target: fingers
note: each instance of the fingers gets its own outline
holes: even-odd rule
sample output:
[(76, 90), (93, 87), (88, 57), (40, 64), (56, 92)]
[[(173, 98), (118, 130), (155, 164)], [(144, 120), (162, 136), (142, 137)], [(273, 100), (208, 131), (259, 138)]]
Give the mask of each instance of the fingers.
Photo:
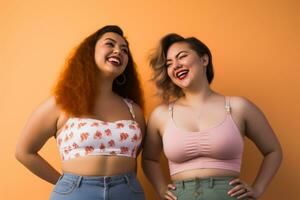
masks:
[[(249, 192), (245, 192), (245, 193), (237, 197), (237, 199), (243, 199), (247, 197), (252, 197), (251, 196), (251, 193)], [(248, 199), (249, 199), (250, 198), (248, 198)], [(252, 199), (253, 198), (251, 198), (251, 199)]]
[(237, 196), (245, 193), (246, 191), (247, 193), (247, 190), (243, 188), (241, 188), (232, 193), (229, 193), (231, 197), (232, 196)]
[(235, 185), (235, 187), (230, 190), (229, 189), (228, 195), (230, 195), (232, 197), (237, 197), (237, 199), (243, 199), (247, 197), (249, 198), (253, 197), (253, 195), (252, 188), (250, 187), (245, 183), (238, 178), (232, 180), (228, 183), (231, 185)]
[(241, 184), (242, 183), (240, 179), (238, 178), (234, 179), (229, 182), (229, 185)]
[(168, 184), (167, 187), (167, 189), (164, 195), (164, 199), (169, 200), (177, 200), (177, 196), (176, 198), (175, 194), (172, 193), (171, 190), (175, 190), (176, 188), (176, 186), (172, 184)]
[(166, 191), (164, 198), (168, 200), (177, 200), (177, 198), (172, 192), (168, 190), (169, 191)]
[(167, 188), (168, 186), (168, 190), (169, 189), (173, 190), (176, 189), (176, 186), (172, 184), (168, 184)]
[(240, 184), (236, 186), (235, 187), (228, 191), (228, 195), (233, 196), (235, 196), (246, 192), (245, 188)]

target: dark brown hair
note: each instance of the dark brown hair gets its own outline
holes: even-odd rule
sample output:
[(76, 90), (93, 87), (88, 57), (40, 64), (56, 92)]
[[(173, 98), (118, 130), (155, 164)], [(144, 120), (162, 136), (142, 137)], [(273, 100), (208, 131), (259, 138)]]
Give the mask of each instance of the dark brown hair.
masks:
[(162, 96), (163, 100), (168, 102), (172, 97), (178, 98), (184, 95), (181, 88), (174, 84), (167, 74), (166, 57), (168, 50), (172, 44), (179, 42), (183, 42), (187, 43), (190, 47), (192, 49), (197, 53), (200, 58), (204, 55), (207, 55), (209, 59), (206, 68), (206, 75), (209, 85), (212, 81), (214, 76), (212, 60), (212, 56), (210, 51), (208, 47), (201, 41), (194, 37), (185, 38), (177, 34), (173, 33), (165, 36), (161, 39), (158, 46), (155, 50), (150, 56), (150, 65), (154, 72), (153, 79), (158, 89), (158, 95)]
[[(102, 35), (108, 32), (112, 32), (118, 34), (123, 37), (127, 44), (129, 43), (124, 36), (121, 27), (110, 25), (102, 28), (86, 38), (75, 50), (71, 57), (66, 61), (65, 68), (62, 72), (56, 85), (53, 90), (54, 96), (58, 105), (68, 114), (75, 116), (79, 116), (91, 114), (94, 107), (94, 103), (97, 87), (96, 75), (99, 70), (95, 62), (95, 58), (94, 58), (96, 42), (102, 37)], [(128, 63), (123, 73), (126, 77), (126, 82), (122, 85), (117, 84), (116, 80), (118, 77), (114, 80), (112, 90), (124, 98), (129, 98), (143, 108), (143, 97), (139, 79), (136, 71), (136, 67), (129, 49), (128, 54)]]

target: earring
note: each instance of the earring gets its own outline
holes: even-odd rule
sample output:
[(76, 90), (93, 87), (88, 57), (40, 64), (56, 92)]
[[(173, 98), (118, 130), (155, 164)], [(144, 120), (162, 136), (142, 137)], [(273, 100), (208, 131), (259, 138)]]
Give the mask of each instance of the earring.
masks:
[(116, 83), (119, 85), (124, 85), (126, 82), (126, 78), (125, 74), (122, 73), (122, 74), (115, 79)]

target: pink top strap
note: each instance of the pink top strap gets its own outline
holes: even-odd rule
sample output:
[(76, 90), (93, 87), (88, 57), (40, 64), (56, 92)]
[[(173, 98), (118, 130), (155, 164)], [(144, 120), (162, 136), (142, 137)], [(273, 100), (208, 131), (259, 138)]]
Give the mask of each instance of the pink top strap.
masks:
[(226, 113), (229, 114), (231, 113), (230, 99), (230, 97), (229, 96), (225, 96), (225, 105)]

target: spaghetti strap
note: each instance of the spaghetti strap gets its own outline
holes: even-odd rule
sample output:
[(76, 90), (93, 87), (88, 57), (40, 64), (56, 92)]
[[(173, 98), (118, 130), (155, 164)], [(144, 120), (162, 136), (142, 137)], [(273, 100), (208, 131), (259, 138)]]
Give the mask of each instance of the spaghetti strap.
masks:
[(173, 114), (174, 102), (173, 102), (168, 105), (169, 115), (172, 120), (173, 120)]
[(230, 114), (231, 112), (230, 99), (230, 97), (229, 96), (225, 96), (225, 109), (227, 114)]
[(127, 105), (131, 115), (134, 120), (135, 120), (135, 116), (133, 108), (132, 100), (125, 98), (123, 98), (123, 100), (126, 104)]

